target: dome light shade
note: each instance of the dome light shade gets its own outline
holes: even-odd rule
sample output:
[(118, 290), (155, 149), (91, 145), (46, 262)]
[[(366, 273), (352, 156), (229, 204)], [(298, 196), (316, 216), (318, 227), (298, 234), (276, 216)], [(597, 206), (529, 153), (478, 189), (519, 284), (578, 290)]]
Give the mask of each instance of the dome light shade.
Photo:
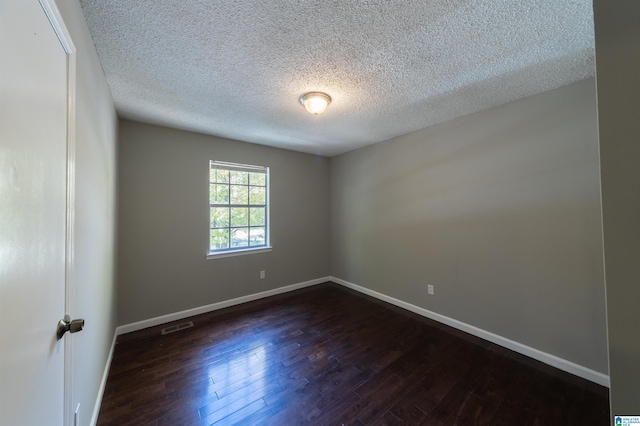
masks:
[(300, 96), (299, 101), (305, 108), (308, 112), (312, 114), (317, 115), (325, 111), (331, 100), (330, 96), (324, 93), (320, 92), (310, 92)]

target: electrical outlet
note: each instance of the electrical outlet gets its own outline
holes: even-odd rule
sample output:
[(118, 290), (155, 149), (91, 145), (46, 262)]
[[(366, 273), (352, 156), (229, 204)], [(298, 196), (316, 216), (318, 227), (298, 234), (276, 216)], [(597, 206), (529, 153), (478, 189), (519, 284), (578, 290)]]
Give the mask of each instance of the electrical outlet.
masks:
[(264, 279), (265, 277), (265, 271), (263, 270), (261, 271), (260, 272), (260, 279)]
[(434, 295), (434, 286), (432, 285), (428, 285), (428, 294), (430, 295)]

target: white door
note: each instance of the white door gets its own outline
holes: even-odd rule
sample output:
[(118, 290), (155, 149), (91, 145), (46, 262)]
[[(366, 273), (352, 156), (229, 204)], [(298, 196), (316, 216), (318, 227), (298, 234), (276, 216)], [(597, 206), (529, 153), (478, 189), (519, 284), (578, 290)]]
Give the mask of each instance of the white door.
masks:
[(65, 315), (65, 269), (67, 145), (67, 56), (38, 0), (0, 0), (0, 424), (16, 426), (47, 425), (62, 425), (64, 413), (64, 340), (56, 341), (56, 324)]

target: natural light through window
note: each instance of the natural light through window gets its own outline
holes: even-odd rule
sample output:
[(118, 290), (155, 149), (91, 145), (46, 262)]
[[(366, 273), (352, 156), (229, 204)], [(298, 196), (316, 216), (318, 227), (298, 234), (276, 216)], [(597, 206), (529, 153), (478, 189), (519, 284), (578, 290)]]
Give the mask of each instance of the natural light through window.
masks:
[(239, 164), (216, 161), (210, 161), (209, 199), (210, 203), (210, 235), (209, 258), (240, 254), (251, 251), (269, 249), (269, 167)]

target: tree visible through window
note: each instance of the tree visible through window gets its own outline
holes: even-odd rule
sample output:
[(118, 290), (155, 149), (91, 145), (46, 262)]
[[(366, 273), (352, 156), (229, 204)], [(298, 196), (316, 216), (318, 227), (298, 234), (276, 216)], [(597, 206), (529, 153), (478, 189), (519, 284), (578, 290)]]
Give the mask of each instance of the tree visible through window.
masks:
[(268, 167), (246, 165), (214, 161), (210, 161), (210, 184), (209, 188), (210, 206), (210, 254), (264, 247), (269, 246), (268, 207), (269, 190), (268, 192), (269, 174)]

